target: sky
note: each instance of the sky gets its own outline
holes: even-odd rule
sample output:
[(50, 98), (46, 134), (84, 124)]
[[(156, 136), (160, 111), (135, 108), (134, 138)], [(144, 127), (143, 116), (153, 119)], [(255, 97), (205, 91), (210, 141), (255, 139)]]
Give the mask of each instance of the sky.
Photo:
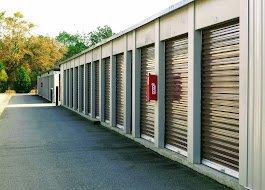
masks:
[(163, 10), (176, 3), (181, 0), (70, 0), (0, 0), (0, 11), (6, 11), (7, 16), (19, 11), (24, 15), (26, 19), (37, 25), (33, 32), (37, 34), (48, 35), (54, 37), (60, 33), (58, 32), (65, 31), (71, 33), (87, 33), (95, 30), (98, 26), (109, 25), (115, 33), (117, 33), (140, 22), (145, 19)]

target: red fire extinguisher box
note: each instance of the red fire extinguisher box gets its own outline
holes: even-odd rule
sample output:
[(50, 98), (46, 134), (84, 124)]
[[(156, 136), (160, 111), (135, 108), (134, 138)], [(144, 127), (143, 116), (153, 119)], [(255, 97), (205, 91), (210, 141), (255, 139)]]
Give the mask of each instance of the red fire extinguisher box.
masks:
[(147, 79), (147, 99), (148, 101), (155, 100), (156, 102), (157, 98), (157, 75), (154, 75), (149, 73)]

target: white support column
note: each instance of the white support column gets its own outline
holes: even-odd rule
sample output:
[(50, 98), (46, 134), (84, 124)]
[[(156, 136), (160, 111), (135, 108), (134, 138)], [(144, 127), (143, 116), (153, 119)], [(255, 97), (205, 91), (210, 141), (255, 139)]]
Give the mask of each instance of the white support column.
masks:
[(95, 61), (94, 63), (93, 58), (92, 56), (91, 69), (91, 117), (95, 118), (96, 116), (96, 107), (95, 100), (96, 102), (96, 97), (95, 84), (96, 86), (95, 79)]
[(99, 66), (99, 82), (100, 86), (99, 89), (99, 113), (100, 121), (103, 122), (104, 122), (104, 118), (105, 118), (104, 114), (105, 110), (105, 83), (104, 68), (105, 64), (103, 60), (102, 59), (102, 47), (100, 47), (100, 51)]
[(131, 109), (132, 111), (131, 102), (132, 93), (131, 88), (131, 75), (132, 57), (132, 53), (130, 52), (128, 52), (127, 43), (127, 35), (126, 37), (126, 49), (124, 53), (125, 67), (125, 88), (124, 92), (125, 102), (125, 111), (124, 126), (124, 130), (127, 134), (131, 133), (131, 113), (132, 115)]
[(189, 27), (188, 25), (189, 30), (188, 35), (188, 144), (188, 160), (192, 163), (201, 163), (201, 31), (195, 31), (195, 10), (194, 3), (189, 5), (188, 15), (189, 13), (188, 19)]
[(88, 81), (88, 64), (85, 64), (84, 67), (84, 88), (83, 86), (84, 90), (84, 101), (83, 99), (84, 105), (84, 114), (87, 115), (88, 115), (88, 105), (89, 107), (88, 102), (88, 84), (89, 86)]
[(157, 19), (155, 25), (155, 71), (157, 75), (157, 85), (158, 83), (157, 90), (157, 100), (155, 103), (155, 119), (154, 132), (154, 136), (155, 146), (158, 147), (163, 148), (164, 146), (165, 126), (165, 43), (160, 41), (160, 23), (159, 19)]
[(111, 47), (110, 64), (110, 126), (115, 127), (116, 125), (116, 56), (113, 56), (113, 45), (111, 41)]
[(60, 104), (66, 105), (65, 104), (65, 100), (64, 93), (65, 95), (64, 90), (65, 90), (64, 85), (64, 77), (65, 77), (64, 73), (64, 69), (61, 65), (60, 67), (60, 79), (59, 84), (60, 82), (59, 86), (59, 90)]
[(141, 73), (141, 53), (140, 49), (137, 49), (136, 46), (136, 31), (134, 31), (133, 34), (133, 41), (132, 60), (132, 133), (133, 137), (139, 138), (140, 136), (140, 97)]

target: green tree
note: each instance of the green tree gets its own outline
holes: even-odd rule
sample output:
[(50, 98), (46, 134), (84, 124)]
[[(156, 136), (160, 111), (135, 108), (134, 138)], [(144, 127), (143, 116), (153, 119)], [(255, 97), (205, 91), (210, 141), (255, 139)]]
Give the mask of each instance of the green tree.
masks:
[(22, 67), (20, 68), (19, 68), (17, 72), (16, 79), (14, 86), (15, 87), (15, 91), (19, 93), (26, 93), (30, 91), (31, 89), (31, 79), (29, 73), (29, 72), (26, 68)]
[(73, 55), (77, 54), (82, 51), (88, 48), (88, 47), (85, 43), (85, 41), (84, 36), (83, 36), (79, 34), (71, 34), (64, 31), (62, 32), (60, 32), (58, 36), (57, 35), (56, 40), (62, 43), (66, 46), (67, 46), (68, 50), (66, 54), (64, 55), (64, 59), (66, 59), (73, 56)]
[(44, 72), (54, 67), (54, 65), (57, 61), (61, 60), (67, 49), (62, 43), (60, 43), (54, 39), (46, 36), (34, 35), (32, 34), (32, 30), (35, 25), (25, 19), (23, 15), (19, 12), (14, 13), (12, 16), (6, 16), (4, 12), (0, 12), (0, 59), (3, 63), (5, 65), (5, 69), (8, 74), (8, 79), (9, 87), (13, 88), (14, 83), (16, 79), (17, 70), (22, 67), (26, 68), (32, 78), (30, 79), (36, 84), (36, 74)]
[(102, 27), (98, 27), (96, 31), (91, 32), (87, 34), (78, 34), (80, 33), (72, 34), (68, 33), (64, 31), (59, 33), (59, 34), (56, 38), (56, 40), (64, 44), (68, 48), (68, 52), (65, 55), (63, 59), (66, 59), (71, 57), (83, 51), (88, 48), (93, 46), (102, 41), (102, 40), (110, 37), (114, 34), (109, 26), (106, 25)]
[(111, 28), (112, 27), (110, 27), (106, 25), (102, 27), (97, 27), (97, 30), (89, 33), (88, 37), (89, 39), (89, 45), (90, 47), (95, 45), (100, 42), (104, 39), (105, 39), (110, 37), (115, 34), (113, 32)]

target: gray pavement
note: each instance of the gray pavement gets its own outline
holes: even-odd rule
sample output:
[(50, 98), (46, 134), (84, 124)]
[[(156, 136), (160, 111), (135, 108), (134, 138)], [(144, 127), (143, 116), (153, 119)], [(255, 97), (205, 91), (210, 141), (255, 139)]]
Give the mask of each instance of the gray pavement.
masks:
[(228, 189), (213, 180), (175, 162), (165, 158), (124, 137), (102, 127), (90, 125), (87, 121), (76, 114), (61, 107), (55, 107), (48, 103), (44, 100), (36, 96), (21, 95), (11, 97), (9, 105), (3, 113), (0, 123), (0, 190), (11, 189), (39, 190), (40, 189), (111, 189), (115, 190), (122, 189), (153, 189), (202, 190), (211, 189), (215, 190)]

